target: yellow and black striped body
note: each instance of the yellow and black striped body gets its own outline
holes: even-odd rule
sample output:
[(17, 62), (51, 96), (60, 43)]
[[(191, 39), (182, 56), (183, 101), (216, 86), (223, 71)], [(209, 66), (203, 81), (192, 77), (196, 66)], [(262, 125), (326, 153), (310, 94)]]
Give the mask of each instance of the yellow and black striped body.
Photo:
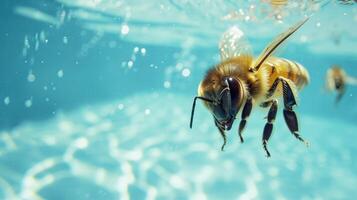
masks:
[(297, 88), (297, 89), (301, 89), (304, 86), (309, 83), (309, 75), (306, 69), (300, 64), (296, 62), (281, 58), (271, 57), (265, 61), (263, 67), (267, 68), (267, 74), (269, 78), (269, 85), (271, 85), (278, 76), (281, 76), (290, 80), (294, 83)]
[[(256, 103), (261, 103), (267, 100), (266, 97), (268, 91), (278, 77), (282, 77), (288, 79), (295, 85), (297, 90), (302, 89), (309, 81), (309, 75), (306, 69), (298, 63), (286, 59), (274, 57), (270, 57), (265, 61), (260, 69), (256, 72), (248, 71), (253, 61), (252, 56), (239, 56), (225, 61), (219, 64), (215, 67), (209, 70), (203, 80), (200, 84), (198, 90), (198, 95), (201, 96), (212, 99), (217, 99), (222, 88), (222, 81), (224, 77), (232, 77), (240, 81), (242, 95), (238, 102), (233, 102), (239, 107), (242, 105), (248, 96), (252, 97)], [(282, 96), (282, 88), (278, 87), (273, 98), (278, 98)], [(210, 110), (210, 103), (204, 102), (205, 106)]]
[[(309, 81), (309, 76), (307, 70), (298, 63), (285, 59), (272, 56), (278, 47), (304, 24), (309, 19), (306, 18), (279, 35), (266, 46), (259, 56), (254, 59), (251, 55), (249, 46), (244, 39), (244, 34), (237, 27), (233, 27), (227, 30), (223, 35), (219, 43), (221, 62), (209, 70), (199, 85), (198, 90), (198, 95), (193, 99), (190, 124), (191, 129), (197, 99), (202, 100), (206, 108), (209, 110), (213, 117), (215, 125), (218, 129), (224, 141), (221, 150), (223, 150), (227, 140), (226, 139), (225, 131), (231, 130), (233, 123), (237, 118), (237, 114), (241, 112), (241, 119), (238, 128), (238, 132), (241, 142), (244, 142), (242, 134), (254, 105), (259, 105), (260, 107), (269, 108), (263, 132), (262, 143), (268, 158), (270, 154), (267, 148), (268, 141), (272, 133), (273, 125), (278, 109), (278, 98), (283, 97), (283, 113), (285, 121), (291, 133), (299, 140), (307, 145), (308, 144), (299, 134), (298, 122), (294, 107), (297, 103), (296, 99), (298, 90), (302, 89)], [(271, 1), (280, 5), (284, 5), (287, 1)]]
[[(250, 56), (237, 56), (224, 61), (208, 71), (198, 88), (198, 97), (194, 99), (193, 109), (197, 98), (204, 100), (204, 105), (211, 113), (214, 118), (215, 124), (223, 138), (224, 142), (221, 148), (223, 150), (226, 140), (225, 131), (229, 131), (239, 112), (241, 112), (241, 119), (238, 130), (241, 141), (243, 143), (242, 131), (244, 128), (251, 111), (254, 106), (259, 105), (262, 107), (270, 107), (268, 112), (267, 119), (263, 134), (263, 146), (269, 158), (270, 155), (266, 145), (271, 135), (273, 128), (273, 123), (275, 119), (278, 107), (278, 103), (277, 99), (283, 97), (284, 108), (283, 112), (285, 120), (291, 133), (299, 140), (307, 144), (305, 140), (300, 137), (297, 118), (293, 108), (296, 104), (297, 91), (303, 88), (309, 81), (309, 75), (307, 70), (300, 64), (286, 59), (274, 57), (268, 57), (263, 61), (258, 70), (252, 68), (257, 61)], [(192, 125), (193, 111), (191, 117), (190, 128)]]
[[(278, 77), (282, 77), (287, 79), (291, 81), (294, 85), (296, 90), (300, 90), (306, 85), (309, 83), (309, 75), (307, 70), (300, 64), (299, 63), (282, 58), (273, 57), (269, 57), (264, 63), (262, 67), (266, 69), (257, 73), (266, 73), (267, 79), (268, 90), (271, 86), (272, 86), (274, 82)], [(278, 97), (282, 95), (282, 91), (281, 87), (278, 87), (275, 97)]]

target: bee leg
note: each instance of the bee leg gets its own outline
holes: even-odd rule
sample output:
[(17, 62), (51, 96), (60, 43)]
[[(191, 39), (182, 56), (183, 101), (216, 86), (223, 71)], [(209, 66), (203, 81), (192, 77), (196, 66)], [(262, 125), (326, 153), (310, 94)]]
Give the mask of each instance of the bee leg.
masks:
[(270, 107), (267, 117), (267, 121), (264, 128), (262, 140), (263, 147), (266, 152), (267, 155), (265, 156), (270, 157), (270, 153), (267, 148), (267, 144), (270, 137), (272, 133), (273, 128), (273, 124), (276, 117), (278, 107), (277, 105), (278, 103), (276, 99), (275, 99), (268, 102), (265, 102), (264, 105), (269, 104), (267, 103), (271, 104)]
[(226, 137), (225, 132), (221, 129), (219, 128), (220, 133), (223, 139), (223, 143), (221, 147), (221, 151), (224, 151), (224, 148), (226, 144)]
[(283, 88), (284, 109), (283, 112), (285, 121), (289, 129), (294, 136), (299, 140), (307, 145), (309, 144), (299, 135), (298, 121), (295, 113), (293, 110), (293, 106), (297, 105), (296, 102), (292, 87), (294, 87), (293, 83), (289, 82), (286, 79), (282, 78), (279, 80), (281, 80)]
[(215, 124), (219, 131), (223, 139), (223, 143), (221, 147), (221, 151), (224, 151), (224, 148), (226, 144), (226, 136), (224, 130), (218, 125), (216, 120), (215, 119)]
[(253, 104), (251, 96), (250, 98), (249, 96), (245, 104), (242, 112), (241, 119), (239, 126), (239, 131), (238, 129), (239, 135), (241, 142), (242, 144), (244, 141), (244, 140), (242, 136), (242, 132), (244, 129), (247, 121), (246, 120), (249, 116), (251, 112), (252, 108), (252, 104)]
[[(281, 81), (281, 79), (279, 76), (273, 83), (271, 87), (268, 91), (266, 95), (266, 99), (267, 99), (271, 98), (274, 94), (280, 81)], [(261, 107), (268, 107), (269, 103), (269, 101), (263, 103), (262, 102)]]
[(335, 102), (336, 106), (338, 104), (344, 94), (344, 90), (338, 90), (337, 92), (337, 96)]

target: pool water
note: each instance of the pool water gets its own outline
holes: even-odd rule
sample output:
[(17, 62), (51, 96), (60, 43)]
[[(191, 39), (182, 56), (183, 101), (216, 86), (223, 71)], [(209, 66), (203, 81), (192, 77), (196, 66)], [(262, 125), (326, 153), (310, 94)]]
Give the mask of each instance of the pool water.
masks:
[[(327, 69), (336, 64), (340, 66), (352, 77), (357, 77), (357, 10), (356, 3), (344, 4), (338, 1), (287, 1), (287, 5), (275, 6), (266, 1), (155, 0), (151, 1), (89, 0), (57, 0), (19, 1), (6, 0), (1, 2), (0, 107), (0, 199), (199, 199), (355, 199), (357, 180), (357, 158), (354, 154), (357, 150), (357, 86), (347, 85), (345, 94), (339, 103), (335, 104), (336, 94), (325, 91), (325, 77)], [(302, 137), (310, 142), (309, 148), (295, 139), (286, 126), (280, 105), (272, 136), (268, 145), (272, 157), (266, 158), (261, 142), (267, 109), (254, 108), (244, 132), (245, 143), (240, 143), (237, 132), (239, 121), (235, 122), (231, 131), (227, 132), (227, 144), (224, 151), (220, 150), (223, 141), (210, 115), (201, 102), (197, 103), (193, 128), (189, 128), (192, 101), (197, 92), (197, 88), (206, 71), (220, 61), (218, 43), (223, 32), (233, 25), (237, 26), (245, 33), (256, 57), (274, 37), (306, 16), (311, 16), (308, 22), (274, 54), (300, 63), (309, 71), (311, 82), (299, 94), (297, 110)]]

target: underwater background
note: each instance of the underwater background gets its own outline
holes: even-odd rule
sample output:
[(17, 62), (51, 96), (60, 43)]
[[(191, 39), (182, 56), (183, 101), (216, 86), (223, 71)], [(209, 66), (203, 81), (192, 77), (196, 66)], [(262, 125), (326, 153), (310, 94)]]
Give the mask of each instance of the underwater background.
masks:
[[(0, 50), (0, 199), (164, 199), (275, 199), (279, 200), (290, 199), (355, 199), (357, 195), (357, 86), (347, 86), (345, 95), (339, 103), (335, 104), (336, 94), (325, 92), (325, 72), (333, 65), (339, 65), (351, 76), (357, 77), (357, 4), (352, 1), (286, 1), (282, 4), (261, 0), (226, 0), (149, 0), (3, 0), (0, 4)], [(219, 62), (218, 42), (223, 32), (235, 24), (244, 32), (256, 57), (274, 37), (306, 16), (311, 16), (309, 21), (280, 48), (276, 55), (301, 63), (310, 73), (311, 83), (300, 92), (297, 110), (302, 136), (310, 142), (310, 147), (306, 147), (291, 135), (279, 109), (269, 147), (272, 157), (266, 158), (261, 142), (267, 109), (253, 109), (244, 134), (245, 142), (241, 144), (237, 133), (238, 119), (228, 134), (228, 141), (224, 152), (220, 151), (222, 140), (209, 112), (204, 108), (202, 102), (197, 103), (193, 128), (189, 130), (189, 122), (193, 97), (197, 95), (197, 87), (207, 70)]]

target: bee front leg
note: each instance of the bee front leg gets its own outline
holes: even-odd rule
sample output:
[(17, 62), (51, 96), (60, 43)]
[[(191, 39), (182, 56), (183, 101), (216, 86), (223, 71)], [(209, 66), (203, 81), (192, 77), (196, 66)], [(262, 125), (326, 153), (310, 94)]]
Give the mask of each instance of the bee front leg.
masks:
[(278, 103), (276, 99), (266, 102), (262, 103), (264, 104), (263, 106), (270, 104), (270, 108), (267, 117), (267, 121), (264, 128), (262, 140), (263, 147), (266, 152), (267, 155), (265, 156), (270, 157), (270, 153), (267, 148), (267, 146), (268, 140), (269, 140), (272, 133), (273, 128), (273, 124), (276, 117), (278, 107)]
[(215, 124), (219, 131), (221, 136), (222, 136), (223, 140), (223, 143), (221, 147), (221, 151), (224, 151), (224, 148), (226, 144), (226, 138), (225, 131), (219, 126), (217, 121), (215, 119)]
[(251, 112), (253, 103), (253, 101), (251, 97), (248, 97), (248, 98), (245, 104), (242, 112), (241, 119), (239, 126), (239, 130), (238, 131), (241, 142), (242, 144), (244, 141), (244, 140), (242, 136), (242, 132), (244, 129), (247, 121), (246, 120), (249, 116)]
[(283, 88), (284, 109), (283, 114), (284, 114), (284, 118), (289, 129), (294, 136), (299, 140), (304, 143), (308, 146), (308, 142), (305, 141), (299, 134), (298, 121), (296, 115), (296, 114), (293, 110), (293, 106), (297, 105), (296, 102), (294, 94), (292, 88), (296, 86), (291, 82), (285, 79), (281, 78), (280, 80), (281, 80)]
[(336, 106), (341, 99), (344, 94), (344, 89), (339, 89), (341, 90), (337, 90), (337, 94), (335, 102)]

